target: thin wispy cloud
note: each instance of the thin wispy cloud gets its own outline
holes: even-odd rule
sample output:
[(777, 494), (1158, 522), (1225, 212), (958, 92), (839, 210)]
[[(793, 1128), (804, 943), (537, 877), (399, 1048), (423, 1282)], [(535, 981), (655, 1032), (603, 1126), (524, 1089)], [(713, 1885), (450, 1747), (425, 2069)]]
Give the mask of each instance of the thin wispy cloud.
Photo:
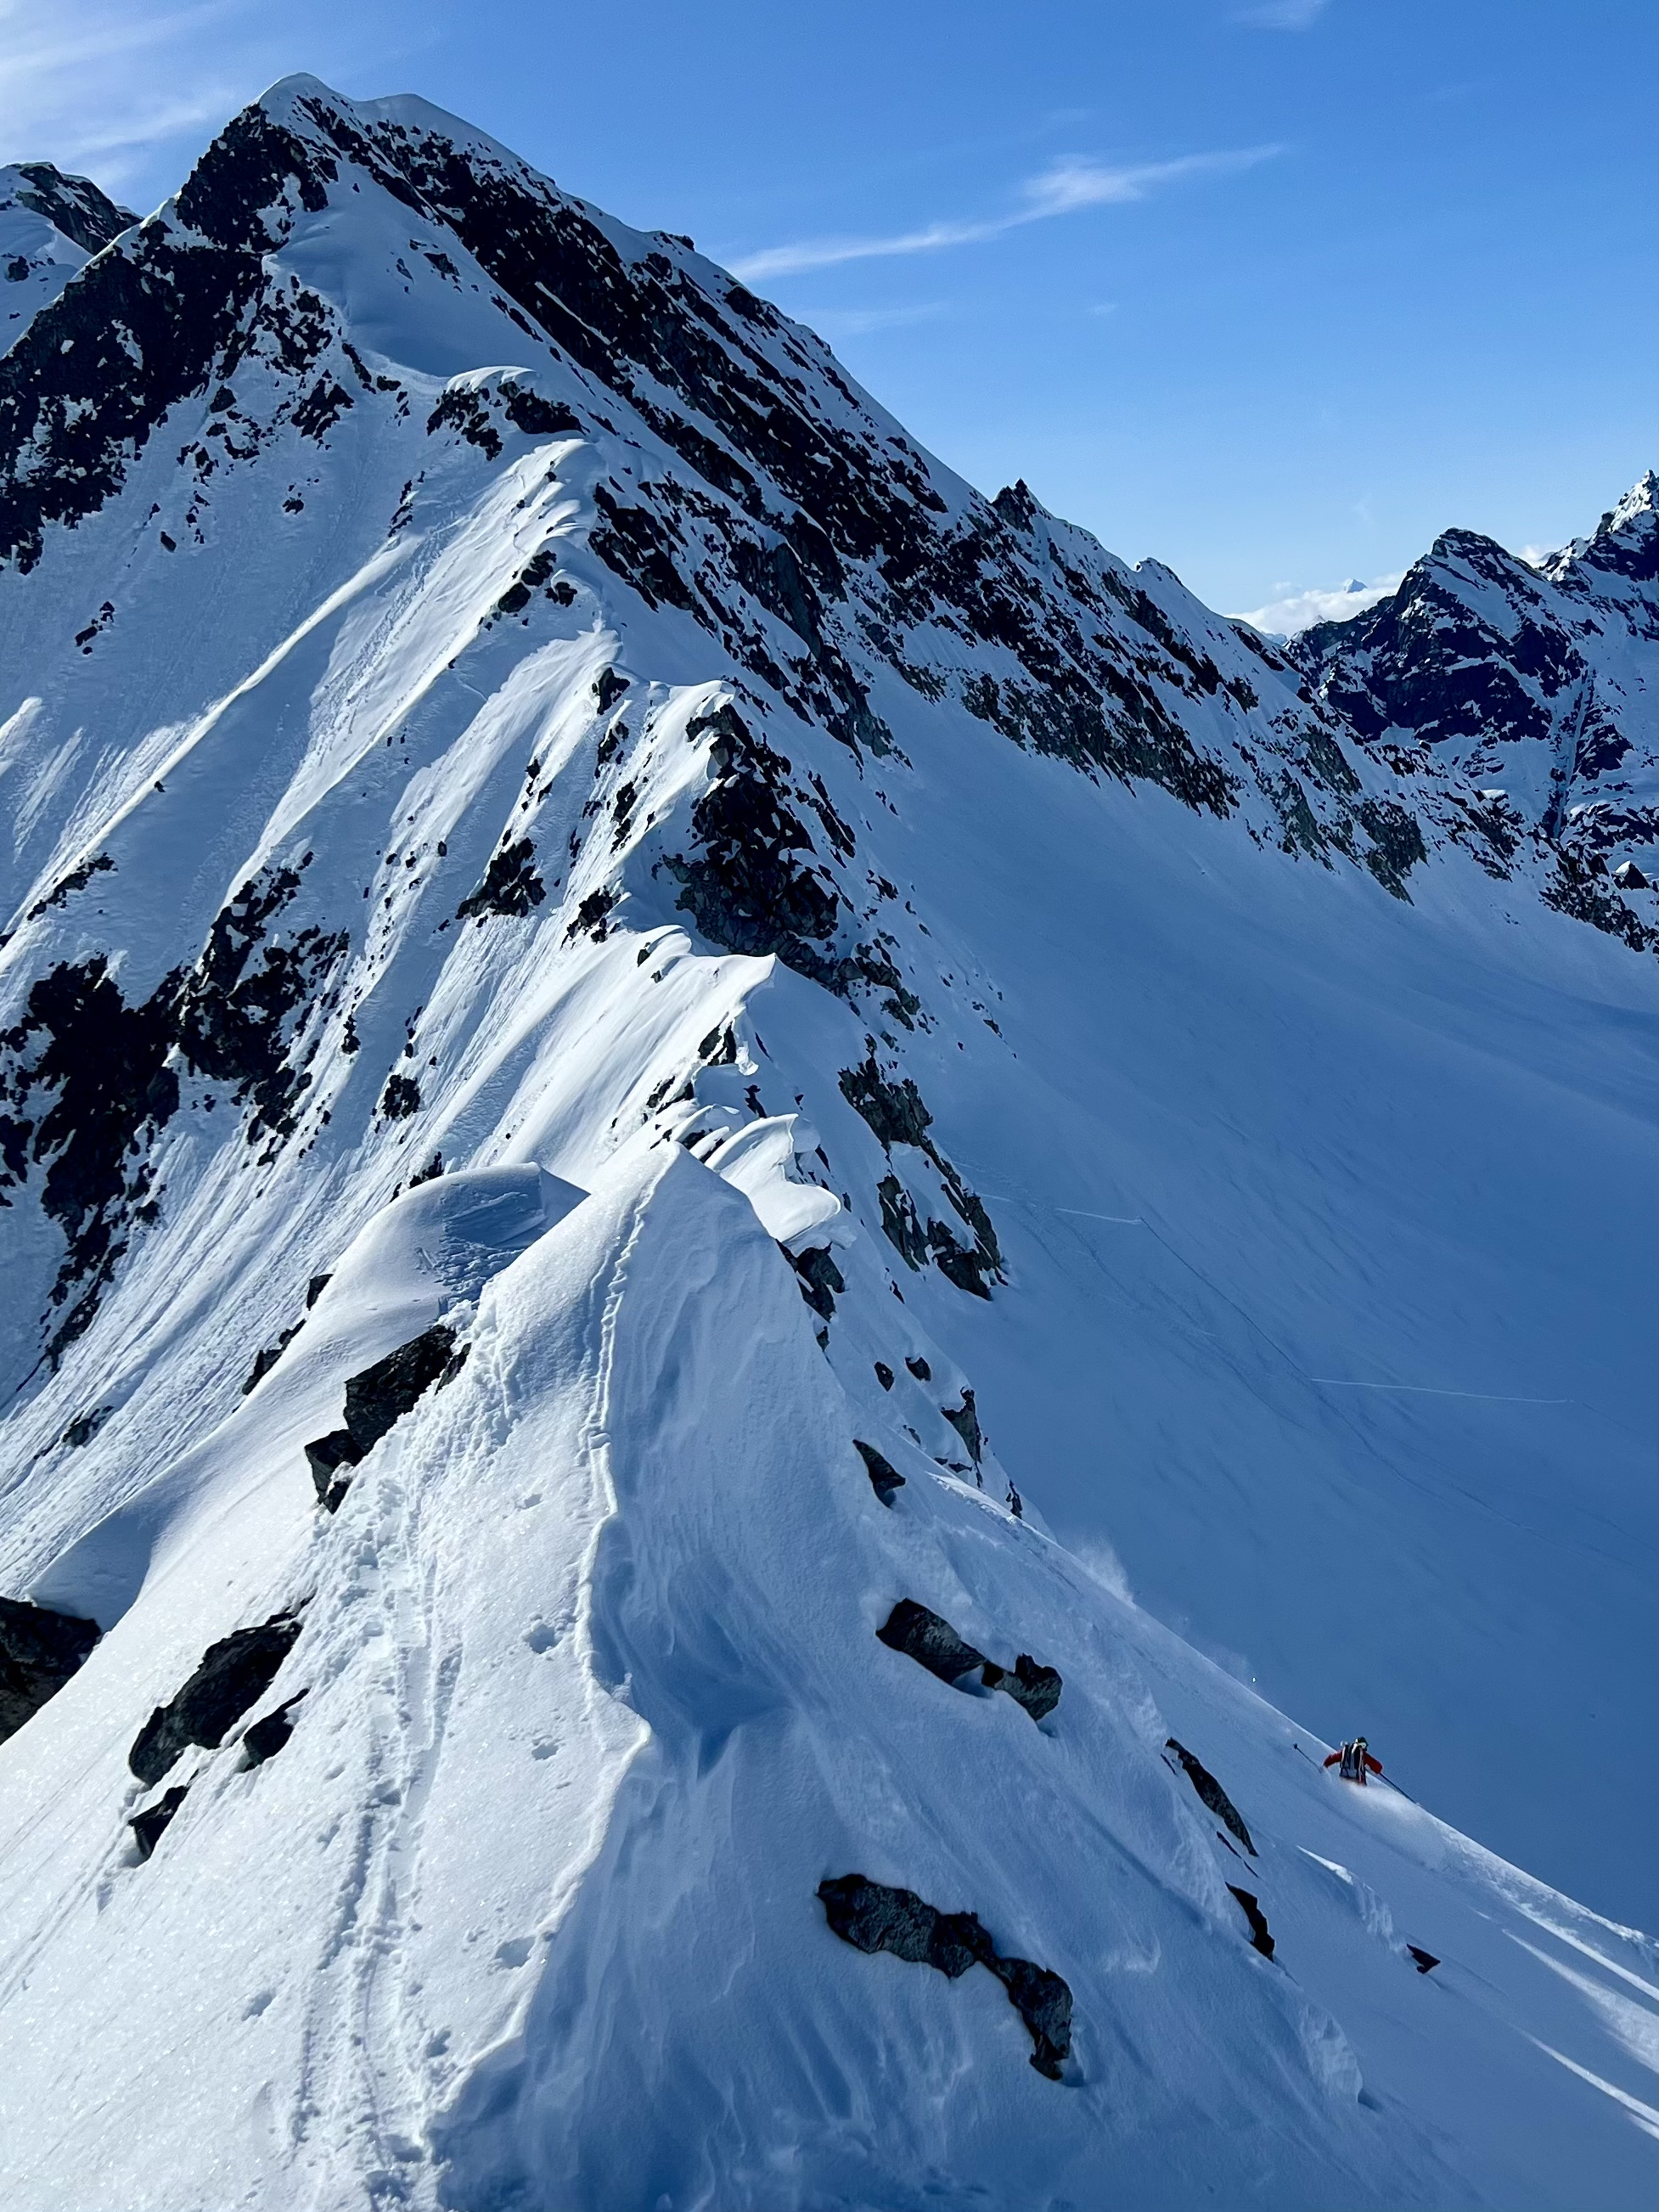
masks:
[(1075, 158), (1062, 159), (1022, 185), (1018, 204), (1000, 216), (974, 221), (944, 221), (885, 235), (821, 238), (797, 240), (734, 259), (732, 272), (746, 282), (800, 273), (857, 261), (915, 255), (997, 240), (1024, 226), (1100, 206), (1139, 201), (1160, 187), (1189, 179), (1241, 173), (1273, 157), (1281, 149), (1271, 146), (1193, 155), (1155, 163), (1115, 165)]
[(252, 0), (0, 0), (0, 161), (34, 158), (89, 170), (106, 191), (150, 202), (177, 184), (208, 137), (274, 79), (301, 67), (337, 79), (368, 66), (378, 71), (428, 33), (405, 11), (395, 19), (386, 0), (359, 0), (356, 9), (328, 8), (322, 0), (291, 0), (279, 11)]
[(245, 74), (226, 65), (227, 33), (253, 16), (245, 0), (212, 0), (190, 8), (152, 12), (103, 0), (71, 0), (47, 13), (30, 0), (0, 0), (0, 159), (46, 158), (66, 167), (94, 163), (106, 186), (119, 190), (142, 150), (218, 125), (249, 96)]
[(930, 301), (892, 306), (868, 307), (799, 307), (793, 310), (796, 319), (826, 337), (837, 339), (862, 336), (885, 330), (908, 327), (933, 319), (949, 311), (946, 301)]

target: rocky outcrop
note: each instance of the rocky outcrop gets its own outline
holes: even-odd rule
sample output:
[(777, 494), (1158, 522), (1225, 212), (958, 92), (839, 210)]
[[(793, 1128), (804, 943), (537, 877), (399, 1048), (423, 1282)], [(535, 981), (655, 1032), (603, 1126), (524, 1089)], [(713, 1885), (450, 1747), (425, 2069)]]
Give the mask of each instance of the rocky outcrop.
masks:
[(860, 1874), (852, 1873), (821, 1882), (817, 1890), (830, 1929), (848, 1944), (868, 1955), (885, 1951), (908, 1962), (928, 1965), (951, 1979), (958, 1978), (976, 1963), (984, 1966), (1000, 1981), (1033, 2039), (1032, 2067), (1050, 2080), (1060, 2081), (1071, 2047), (1073, 2002), (1069, 1986), (1060, 1975), (1021, 1958), (1000, 1955), (975, 1913), (942, 1913), (911, 1891), (873, 1882)]
[(855, 1438), (854, 1447), (863, 1462), (872, 1487), (881, 1503), (891, 1508), (896, 1492), (904, 1486), (905, 1479), (875, 1447)]
[(47, 1334), (46, 1355), (54, 1364), (94, 1316), (102, 1292), (135, 1228), (158, 1218), (152, 1155), (155, 1139), (179, 1109), (179, 1062), (223, 1085), (247, 1112), (248, 1141), (279, 1140), (293, 1132), (295, 1107), (311, 1081), (300, 1034), (328, 1010), (327, 977), (349, 945), (346, 934), (307, 927), (279, 938), (272, 925), (301, 885), (298, 870), (278, 869), (245, 881), (214, 920), (195, 965), (170, 971), (142, 1002), (127, 1002), (104, 955), (56, 965), (31, 986), (21, 1018), (0, 1035), (0, 1192), (40, 1168), (40, 1205), (63, 1231), (66, 1252), (49, 1297), (62, 1316)]
[(14, 1734), (64, 1686), (84, 1662), (100, 1637), (96, 1623), (29, 1603), (0, 1598), (0, 1742)]
[(1166, 1742), (1166, 1749), (1175, 1753), (1201, 1802), (1224, 1824), (1251, 1856), (1257, 1855), (1247, 1826), (1218, 1781), (1196, 1757), (1172, 1736)]
[(467, 1356), (465, 1346), (458, 1354), (455, 1333), (440, 1322), (346, 1382), (344, 1427), (307, 1444), (306, 1451), (320, 1503), (330, 1512), (337, 1510), (349, 1485), (350, 1472), (432, 1385), (453, 1379)]
[(900, 1600), (876, 1635), (885, 1645), (910, 1657), (951, 1686), (977, 1668), (985, 1686), (1007, 1693), (1037, 1723), (1047, 1717), (1060, 1700), (1063, 1681), (1057, 1669), (1038, 1664), (1027, 1654), (1019, 1655), (1012, 1669), (1006, 1669), (966, 1643), (947, 1620), (912, 1600)]
[(175, 1785), (168, 1790), (161, 1799), (130, 1820), (128, 1823), (141, 1861), (148, 1860), (154, 1853), (161, 1837), (179, 1810), (187, 1795), (187, 1785)]
[(307, 1693), (303, 1690), (248, 1727), (242, 1738), (242, 1747), (249, 1767), (261, 1765), (278, 1753), (288, 1742), (295, 1727), (294, 1711)]
[(216, 1749), (229, 1729), (266, 1691), (301, 1633), (301, 1622), (292, 1615), (283, 1613), (258, 1626), (240, 1630), (209, 1647), (195, 1672), (168, 1703), (154, 1710), (131, 1747), (128, 1761), (131, 1772), (148, 1788), (158, 1783), (189, 1745)]
[(527, 837), (501, 847), (492, 857), (482, 882), (456, 908), (456, 919), (462, 920), (489, 915), (519, 917), (528, 916), (546, 897), (546, 890), (536, 869), (534, 848)]
[(1276, 1946), (1256, 1896), (1237, 1886), (1228, 1883), (1227, 1887), (1243, 1910), (1249, 1925), (1251, 1946), (1264, 1957), (1272, 1960)]
[[(1054, 1710), (1060, 1701), (1063, 1680), (1057, 1669), (1036, 1662), (1028, 1654), (1018, 1655), (1013, 1669), (1007, 1670), (988, 1660), (981, 1672), (985, 1686), (1005, 1692), (1026, 1711), (1034, 1722), (1041, 1722)], [(1017, 1516), (1022, 1517), (1015, 1492)]]
[[(1001, 1280), (1002, 1255), (988, 1210), (928, 1135), (933, 1119), (911, 1078), (890, 1079), (881, 1072), (872, 1038), (865, 1062), (839, 1073), (839, 1088), (893, 1160), (896, 1146), (902, 1160), (907, 1146), (922, 1154), (937, 1172), (958, 1224), (928, 1218), (924, 1224), (911, 1194), (896, 1171), (883, 1179), (878, 1188), (884, 1232), (909, 1268), (921, 1269), (931, 1259), (949, 1280), (975, 1295), (988, 1299), (991, 1282)], [(970, 1397), (965, 1397), (963, 1407), (946, 1414), (961, 1433), (977, 1464), (978, 1427)], [(971, 1430), (959, 1425), (971, 1418)]]
[(962, 1639), (948, 1621), (913, 1601), (902, 1599), (893, 1608), (886, 1622), (877, 1631), (878, 1638), (889, 1647), (912, 1658), (946, 1684), (954, 1684), (962, 1675), (986, 1663), (985, 1656)]
[(834, 1318), (836, 1296), (845, 1291), (846, 1282), (829, 1249), (813, 1246), (799, 1255), (782, 1248), (797, 1276), (803, 1299), (826, 1323)]

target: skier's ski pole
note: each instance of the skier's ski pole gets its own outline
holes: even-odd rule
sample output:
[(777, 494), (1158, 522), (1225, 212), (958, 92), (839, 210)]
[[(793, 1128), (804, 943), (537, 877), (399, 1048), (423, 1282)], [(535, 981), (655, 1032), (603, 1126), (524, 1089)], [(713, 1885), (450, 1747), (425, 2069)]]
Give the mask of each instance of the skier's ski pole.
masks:
[(1387, 1783), (1389, 1786), (1413, 1803), (1420, 1807), (1420, 1801), (1417, 1800), (1384, 1773), (1379, 1778)]

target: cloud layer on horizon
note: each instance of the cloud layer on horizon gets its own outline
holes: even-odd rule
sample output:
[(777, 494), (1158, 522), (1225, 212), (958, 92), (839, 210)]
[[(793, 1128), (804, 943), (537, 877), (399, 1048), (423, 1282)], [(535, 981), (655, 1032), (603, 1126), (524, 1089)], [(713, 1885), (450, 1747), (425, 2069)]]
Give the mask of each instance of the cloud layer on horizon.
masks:
[(1289, 593), (1253, 611), (1236, 612), (1230, 619), (1245, 622), (1264, 635), (1280, 636), (1292, 635), (1322, 623), (1346, 621), (1358, 616), (1394, 592), (1403, 580), (1403, 571), (1364, 583), (1356, 580), (1335, 588), (1311, 588)]

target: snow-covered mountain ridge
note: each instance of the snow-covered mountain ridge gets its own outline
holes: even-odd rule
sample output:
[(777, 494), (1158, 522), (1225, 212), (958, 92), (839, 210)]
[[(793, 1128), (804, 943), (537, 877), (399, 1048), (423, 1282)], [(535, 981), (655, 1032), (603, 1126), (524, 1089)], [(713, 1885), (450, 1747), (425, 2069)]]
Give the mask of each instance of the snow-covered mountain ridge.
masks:
[[(1575, 697), (1568, 718), (1453, 734), (1429, 695), (1467, 659), (1444, 540), (1386, 610), (1283, 653), (1206, 610), (1156, 562), (1129, 568), (1015, 487), (988, 503), (916, 447), (812, 338), (674, 238), (630, 232), (422, 101), (349, 102), (301, 78), (234, 120), (169, 205), (95, 252), (0, 361), (0, 776), (9, 931), (0, 957), (0, 1168), (10, 1296), (2, 1631), (92, 1620), (101, 1640), (30, 1663), (49, 1697), (0, 1750), (11, 1839), (0, 1849), (7, 2158), (21, 2204), (1196, 2203), (1568, 2203), (1589, 2162), (1619, 2203), (1646, 2186), (1654, 1950), (1383, 1793), (1342, 1792), (1306, 1759), (1310, 1739), (1128, 1599), (1109, 1553), (1209, 1647), (1244, 1642), (1275, 1696), (1362, 1714), (1424, 1795), (1630, 1917), (1647, 1814), (1612, 1754), (1642, 1723), (1644, 1261), (1621, 1231), (1653, 1164), (1643, 1119), (1651, 896), (1590, 865), (1651, 831), (1637, 755), (1652, 605), (1650, 481), (1584, 546), (1480, 601), (1490, 700)], [(1065, 1684), (1042, 1719), (881, 1642), (902, 1600), (936, 1614), (1018, 1685), (1021, 1653)], [(875, 1958), (836, 1941), (836, 1883), (855, 1874), (979, 1927)], [(1247, 1833), (1209, 1818), (1178, 1747), (1219, 1777)], [(1512, 1755), (1522, 1729), (1560, 1784), (1540, 1806)]]
[(49, 164), (27, 162), (0, 167), (0, 350), (11, 346), (40, 307), (56, 300), (73, 274), (137, 218), (112, 203), (88, 179), (63, 174)]
[(1455, 764), (1463, 781), (1443, 819), (1485, 866), (1500, 872), (1527, 842), (1554, 857), (1542, 895), (1559, 908), (1642, 945), (1651, 940), (1632, 905), (1659, 876), (1659, 763), (1654, 673), (1659, 636), (1659, 481), (1650, 471), (1595, 529), (1534, 569), (1476, 533), (1449, 531), (1389, 599), (1347, 624), (1319, 626), (1295, 641), (1288, 653), (1360, 741), (1408, 778), (1437, 763)]

